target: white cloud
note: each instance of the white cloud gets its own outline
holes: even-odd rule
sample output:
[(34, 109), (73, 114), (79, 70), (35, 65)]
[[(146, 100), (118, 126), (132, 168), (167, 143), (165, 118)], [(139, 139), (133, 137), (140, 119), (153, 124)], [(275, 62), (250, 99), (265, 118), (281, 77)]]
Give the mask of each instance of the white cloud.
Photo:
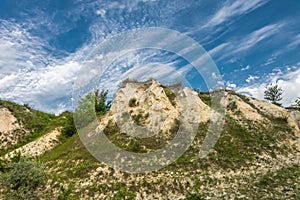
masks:
[(213, 56), (218, 55), (223, 52), (227, 49), (230, 48), (231, 43), (227, 42), (229, 43), (223, 43), (210, 50), (209, 51), (208, 53)]
[(104, 18), (106, 13), (106, 10), (102, 9), (98, 10), (96, 10), (95, 14), (98, 15), (99, 15)]
[(283, 23), (275, 23), (277, 24), (272, 24), (261, 28), (253, 32), (242, 40), (242, 41), (238, 47), (235, 51), (236, 52), (243, 51), (248, 49), (252, 47), (261, 41), (274, 35), (277, 34), (280, 29), (284, 27), (285, 24)]
[(246, 14), (254, 10), (268, 2), (267, 0), (253, 0), (251, 1), (247, 0), (235, 0), (231, 1), (226, 1), (224, 5), (215, 13), (204, 27), (214, 27), (232, 19), (237, 17), (238, 16)]
[(63, 59), (58, 59), (49, 55), (47, 50), (52, 48), (40, 38), (32, 36), (28, 31), (18, 24), (2, 20), (1, 19), (0, 32), (1, 39), (0, 54), (0, 98), (3, 99), (13, 100), (19, 103), (28, 103), (35, 108), (56, 113), (60, 111), (62, 107), (67, 107), (68, 102), (62, 101), (72, 94), (72, 84), (80, 65), (76, 60), (78, 56), (81, 57), (81, 55), (71, 55)]
[(247, 94), (257, 98), (262, 99), (264, 98), (264, 94), (265, 86), (271, 83), (278, 84), (283, 90), (283, 98), (282, 103), (284, 106), (288, 106), (292, 104), (299, 96), (300, 98), (300, 64), (295, 64), (297, 65), (290, 67), (293, 68), (297, 68), (296, 70), (292, 71), (288, 71), (284, 73), (280, 70), (278, 70), (267, 75), (264, 80), (258, 80), (261, 82), (248, 85), (243, 87), (239, 87), (236, 91)]
[(247, 67), (241, 68), (241, 71), (249, 70), (251, 67), (250, 65), (245, 66)]
[(247, 83), (249, 83), (257, 79), (260, 79), (258, 78), (260, 77), (256, 76), (249, 75), (247, 79), (246, 80)]
[(262, 66), (266, 66), (271, 64), (275, 62), (277, 58), (277, 56), (276, 55), (272, 55), (271, 57), (267, 59), (267, 61), (263, 64), (262, 65)]
[(300, 34), (297, 35), (293, 38), (291, 42), (288, 46), (288, 48), (292, 48), (300, 46)]
[(249, 34), (241, 38), (240, 38), (223, 43), (213, 49), (209, 51), (209, 53), (216, 56), (218, 60), (221, 60), (233, 55), (237, 55), (238, 54), (249, 50), (254, 47), (260, 42), (277, 34), (281, 29), (287, 25), (287, 23), (285, 22), (281, 22), (269, 25), (268, 25), (256, 30)]
[(226, 89), (230, 90), (234, 90), (237, 86), (236, 84), (229, 82), (227, 82), (226, 85)]

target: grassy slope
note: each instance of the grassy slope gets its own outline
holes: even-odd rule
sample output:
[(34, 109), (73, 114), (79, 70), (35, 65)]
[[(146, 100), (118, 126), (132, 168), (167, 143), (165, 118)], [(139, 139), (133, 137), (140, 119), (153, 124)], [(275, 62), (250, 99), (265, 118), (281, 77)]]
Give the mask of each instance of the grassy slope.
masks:
[(51, 114), (32, 109), (27, 106), (22, 106), (12, 102), (0, 100), (0, 106), (9, 109), (12, 113), (18, 120), (18, 121), (22, 123), (24, 129), (28, 131), (28, 134), (24, 135), (19, 141), (16, 145), (10, 147), (5, 150), (0, 150), (0, 157), (8, 152), (20, 147), (34, 140), (43, 135), (48, 133), (58, 127), (64, 127), (69, 123), (68, 120), (73, 114), (69, 112), (65, 112), (58, 116)]
[(57, 118), (55, 115), (46, 113), (32, 109), (27, 106), (22, 106), (12, 102), (1, 100), (0, 101), (0, 106), (9, 109), (12, 113), (24, 127), (23, 128), (28, 131), (30, 132), (27, 134), (19, 140), (18, 144), (15, 145), (5, 150), (0, 151), (0, 156), (27, 143), (32, 141), (44, 134), (46, 130), (42, 131), (48, 126), (51, 121)]
[[(234, 183), (234, 187), (224, 189), (225, 193), (223, 198), (234, 197), (237, 199), (246, 199), (246, 197), (252, 199), (285, 199), (283, 198), (295, 199), (300, 198), (299, 188), (300, 182), (300, 165), (295, 163), (285, 164), (276, 168), (265, 169), (268, 171), (255, 171), (250, 172), (246, 175), (235, 176), (227, 175), (222, 179), (212, 176), (215, 172), (239, 171), (245, 169), (246, 173), (250, 167), (256, 166), (256, 162), (261, 162), (259, 155), (264, 154), (274, 158), (281, 155), (285, 156), (293, 150), (288, 146), (281, 142), (291, 138), (289, 134), (290, 129), (284, 120), (278, 119), (269, 119), (273, 122), (273, 126), (269, 129), (259, 128), (250, 122), (245, 121), (250, 128), (243, 127), (230, 117), (226, 116), (226, 124), (213, 152), (212, 151), (206, 159), (198, 159), (199, 144), (203, 141), (207, 128), (207, 124), (200, 124), (198, 132), (194, 143), (176, 162), (165, 168), (159, 171), (144, 175), (140, 175), (142, 179), (138, 181), (133, 179), (140, 176), (122, 173), (121, 179), (114, 175), (114, 170), (110, 168), (110, 174), (98, 175), (98, 179), (94, 180), (91, 185), (85, 186), (78, 186), (77, 182), (90, 180), (90, 173), (101, 167), (105, 166), (92, 157), (82, 144), (77, 134), (65, 139), (63, 143), (40, 157), (40, 161), (44, 163), (49, 171), (51, 189), (46, 190), (44, 195), (49, 198), (54, 198), (59, 195), (52, 191), (59, 191), (62, 184), (75, 185), (73, 190), (71, 190), (71, 195), (75, 198), (84, 193), (91, 197), (98, 193), (108, 194), (108, 192), (115, 191), (111, 199), (132, 199), (135, 195), (135, 191), (142, 189), (151, 193), (160, 193), (167, 197), (167, 190), (177, 192), (190, 197), (189, 199), (205, 199), (205, 197), (217, 195), (212, 189), (216, 188), (217, 194), (220, 183), (227, 185)], [(32, 111), (26, 114), (25, 108), (9, 102), (0, 101), (1, 104), (9, 108), (19, 120), (26, 122), (28, 118), (41, 120), (41, 125), (36, 124), (38, 120), (34, 120), (25, 126), (29, 127), (37, 125), (40, 135), (51, 129), (64, 124), (64, 117), (58, 117), (37, 111)], [(183, 184), (183, 180), (187, 178), (192, 180), (193, 185)], [(158, 177), (160, 173), (162, 176), (152, 181), (152, 177)], [(171, 178), (167, 178), (172, 171)], [(208, 103), (209, 98), (205, 97)]]
[[(250, 131), (245, 129), (238, 124), (231, 118), (227, 116), (225, 128), (213, 151), (206, 159), (198, 159), (199, 144), (203, 139), (206, 133), (207, 125), (203, 124), (200, 125), (194, 144), (174, 163), (158, 172), (180, 174), (176, 177), (173, 177), (174, 184), (167, 186), (162, 190), (175, 190), (180, 193), (187, 195), (192, 194), (198, 198), (212, 195), (204, 191), (200, 191), (196, 188), (208, 184), (212, 187), (220, 181), (209, 176), (204, 176), (200, 183), (197, 182), (197, 177), (202, 176), (208, 171), (229, 170), (238, 171), (243, 168), (254, 166), (256, 162), (260, 162), (257, 156), (263, 153), (274, 157), (287, 154), (291, 150), (286, 146), (280, 145), (279, 141), (286, 140), (288, 136), (285, 131), (288, 127), (283, 124), (277, 123), (273, 129), (259, 131), (255, 130)], [(80, 141), (78, 135), (74, 135), (64, 143), (41, 157), (41, 161), (45, 162), (47, 166), (50, 170), (53, 178), (53, 186), (57, 191), (60, 184), (67, 183), (74, 183), (80, 179), (89, 179), (89, 173), (102, 165), (90, 155)], [(300, 182), (299, 178), (300, 166), (296, 164), (291, 164), (278, 169), (274, 171), (262, 172), (258, 172), (248, 176), (235, 177), (235, 178), (230, 177), (223, 182), (230, 184), (231, 181), (237, 181), (241, 185), (230, 192), (234, 195), (240, 193), (250, 198), (262, 198), (267, 195), (275, 197), (285, 197), (285, 193), (279, 191), (290, 191), (289, 197), (300, 197), (298, 191)], [(149, 177), (153, 176), (157, 176), (157, 172), (147, 174), (149, 179), (145, 178), (144, 182), (133, 182), (125, 187), (126, 183), (131, 181), (131, 175), (125, 173), (122, 180), (108, 176), (98, 182), (93, 183), (92, 186), (74, 188), (73, 195), (77, 196), (87, 190), (89, 195), (92, 196), (100, 192), (105, 194), (110, 191), (114, 191), (123, 192), (120, 198), (114, 199), (121, 199), (125, 196), (132, 196), (135, 191), (134, 186), (154, 192), (163, 193), (167, 191), (160, 191), (156, 186), (163, 187), (166, 180), (162, 180), (152, 183)], [(186, 175), (179, 175), (187, 171), (192, 173), (188, 178), (194, 181), (195, 186), (188, 189), (175, 182), (180, 182)], [(198, 170), (202, 171), (197, 175)], [(245, 183), (249, 184), (246, 188)], [(129, 190), (123, 191), (127, 188)]]

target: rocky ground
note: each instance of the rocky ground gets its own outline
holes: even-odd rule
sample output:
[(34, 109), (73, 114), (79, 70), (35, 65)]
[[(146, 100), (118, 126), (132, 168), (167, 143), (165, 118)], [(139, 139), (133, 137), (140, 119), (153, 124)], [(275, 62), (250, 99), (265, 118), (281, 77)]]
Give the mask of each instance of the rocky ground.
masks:
[[(221, 103), (224, 107), (224, 125), (221, 133), (215, 145), (206, 157), (201, 157), (200, 150), (214, 117), (218, 118), (222, 112), (214, 109), (210, 96), (206, 93), (196, 92), (188, 88), (170, 87), (164, 86), (154, 80), (143, 83), (126, 81), (115, 95), (113, 104), (108, 114), (99, 118), (98, 129), (102, 130), (113, 143), (121, 148), (134, 153), (145, 153), (155, 151), (171, 141), (179, 129), (180, 124), (184, 121), (198, 124), (195, 137), (190, 147), (173, 163), (159, 170), (145, 173), (129, 173), (112, 168), (94, 158), (85, 148), (77, 134), (61, 141), (61, 131), (63, 126), (57, 122), (33, 140), (13, 150), (19, 150), (25, 155), (38, 157), (48, 172), (47, 185), (40, 191), (39, 199), (56, 199), (58, 196), (71, 199), (300, 199), (300, 134), (299, 129), (300, 123), (300, 111), (296, 109), (290, 110), (277, 106), (267, 102), (238, 94), (232, 91), (222, 91)], [(10, 110), (3, 108), (0, 111), (2, 142), (6, 133), (13, 134), (13, 130), (20, 129), (25, 126)], [(148, 129), (149, 133), (158, 132), (157, 136), (145, 135), (142, 131)], [(124, 129), (131, 134), (126, 136)], [(144, 136), (149, 136), (153, 139), (145, 139)]]

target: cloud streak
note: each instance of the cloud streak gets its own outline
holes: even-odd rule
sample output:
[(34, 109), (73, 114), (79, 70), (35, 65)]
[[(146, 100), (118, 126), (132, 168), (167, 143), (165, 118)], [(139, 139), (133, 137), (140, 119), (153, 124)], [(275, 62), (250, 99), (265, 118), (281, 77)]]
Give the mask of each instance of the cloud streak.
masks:
[(237, 39), (233, 39), (228, 42), (222, 43), (217, 46), (211, 50), (210, 49), (209, 53), (217, 58), (217, 60), (221, 60), (229, 57), (235, 55), (237, 55), (250, 50), (253, 48), (257, 47), (258, 44), (264, 40), (271, 38), (277, 34), (279, 33), (279, 31), (283, 29), (287, 24), (286, 22), (281, 22), (269, 25), (260, 28), (254, 31), (249, 34), (244, 36)]
[(226, 1), (224, 4), (211, 18), (204, 26), (203, 28), (209, 28), (221, 25), (225, 22), (242, 15), (244, 15), (250, 12), (267, 3), (269, 1), (263, 0), (254, 0), (250, 1), (246, 0), (235, 0), (231, 1)]

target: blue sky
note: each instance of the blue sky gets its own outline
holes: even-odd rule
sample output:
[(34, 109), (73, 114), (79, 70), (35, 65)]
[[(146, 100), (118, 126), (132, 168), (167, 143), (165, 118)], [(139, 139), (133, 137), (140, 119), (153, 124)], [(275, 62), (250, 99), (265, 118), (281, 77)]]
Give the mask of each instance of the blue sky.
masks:
[[(0, 98), (28, 104), (37, 109), (55, 113), (61, 112), (72, 107), (71, 101), (73, 86), (83, 61), (97, 45), (117, 34), (137, 28), (156, 27), (166, 28), (178, 31), (190, 37), (203, 46), (217, 65), (226, 87), (262, 99), (265, 86), (270, 83), (276, 83), (284, 89), (282, 104), (289, 106), (300, 94), (300, 0), (281, 1), (277, 0), (229, 0), (225, 1), (217, 0), (134, 0), (120, 1), (46, 0), (42, 1), (34, 0), (28, 1), (0, 0)], [(103, 84), (109, 90), (114, 91), (117, 83), (129, 73), (122, 71), (117, 73), (118, 65), (129, 67), (141, 66), (138, 71), (132, 70), (137, 77), (146, 74), (155, 78), (155, 73), (163, 74), (164, 70), (168, 70), (170, 66), (182, 63), (180, 59), (160, 51), (147, 50), (137, 53), (132, 53), (117, 59), (115, 63), (103, 76)], [(191, 77), (189, 81), (193, 87), (202, 88), (201, 81)], [(155, 63), (159, 70), (153, 70)], [(183, 69), (180, 73), (186, 73)]]

